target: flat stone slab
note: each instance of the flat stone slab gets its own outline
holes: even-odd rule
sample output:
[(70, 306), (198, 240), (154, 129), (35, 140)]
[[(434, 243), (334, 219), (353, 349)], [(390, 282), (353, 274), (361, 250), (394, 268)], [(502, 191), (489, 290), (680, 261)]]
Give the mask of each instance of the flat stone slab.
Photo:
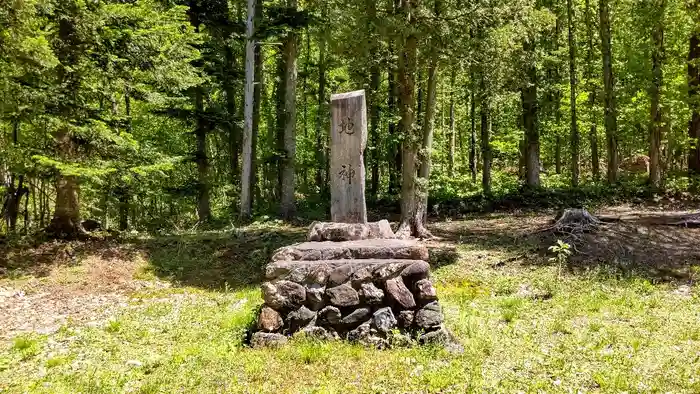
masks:
[(387, 259), (428, 260), (429, 254), (428, 249), (415, 241), (409, 240), (387, 239), (370, 239), (368, 240), (333, 242), (329, 241), (319, 242), (306, 242), (292, 245), (278, 249), (273, 255), (272, 261), (309, 261), (330, 260), (371, 259)]
[(332, 286), (351, 280), (355, 277), (359, 280), (366, 278), (376, 278), (376, 280), (384, 280), (388, 278), (404, 274), (413, 276), (418, 275), (427, 276), (430, 267), (428, 263), (422, 260), (390, 259), (366, 259), (360, 260), (345, 259), (341, 260), (324, 260), (310, 261), (306, 260), (294, 261), (276, 261), (266, 265), (266, 280), (286, 280), (298, 283), (306, 282)]
[(310, 227), (307, 236), (307, 240), (316, 242), (327, 241), (332, 241), (336, 242), (371, 239), (392, 239), (396, 238), (391, 228), (390, 223), (386, 220), (382, 220), (377, 222), (363, 223), (347, 223), (325, 222), (314, 222)]

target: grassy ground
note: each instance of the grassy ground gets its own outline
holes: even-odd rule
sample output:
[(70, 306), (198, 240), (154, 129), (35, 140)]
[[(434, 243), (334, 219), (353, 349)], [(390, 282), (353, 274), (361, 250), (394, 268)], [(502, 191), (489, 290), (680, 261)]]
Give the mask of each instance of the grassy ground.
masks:
[[(579, 262), (561, 267), (542, 256), (543, 241), (532, 235), (550, 216), (492, 215), (465, 221), (435, 223), (433, 231), (444, 238), (430, 246), (457, 246), (458, 261), (436, 260), (434, 273), (449, 327), (466, 348), (463, 354), (450, 354), (439, 348), (421, 347), (379, 351), (343, 343), (320, 343), (298, 337), (282, 350), (251, 350), (241, 344), (259, 303), (259, 271), (274, 248), (304, 237), (301, 229), (279, 225), (255, 226), (239, 232), (138, 240), (121, 244), (85, 245), (51, 245), (6, 254), (0, 285), (0, 346), (0, 392), (141, 392), (342, 393), (457, 392), (562, 392), (700, 392), (700, 293), (694, 285), (696, 257), (689, 255), (675, 267), (686, 275), (668, 277), (628, 260)], [(53, 314), (53, 318), (39, 319), (36, 314)], [(81, 309), (81, 296), (90, 301)]]

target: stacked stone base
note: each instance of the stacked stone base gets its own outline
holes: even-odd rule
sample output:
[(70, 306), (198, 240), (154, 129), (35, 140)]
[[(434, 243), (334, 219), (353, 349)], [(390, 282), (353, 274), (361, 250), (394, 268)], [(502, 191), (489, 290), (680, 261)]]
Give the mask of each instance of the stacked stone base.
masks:
[[(262, 286), (264, 302), (257, 323), (258, 332), (253, 335), (252, 342), (253, 346), (276, 345), (286, 342), (286, 337), (299, 332), (322, 339), (344, 339), (383, 348), (416, 340), (422, 343), (449, 342), (450, 336), (443, 324), (443, 316), (435, 289), (430, 279), (427, 248), (414, 242), (391, 239), (366, 239), (334, 242), (308, 242), (283, 248), (276, 252), (266, 270), (266, 281)], [(343, 239), (338, 233), (338, 224), (334, 224), (334, 239)], [(314, 229), (314, 239), (322, 239)]]

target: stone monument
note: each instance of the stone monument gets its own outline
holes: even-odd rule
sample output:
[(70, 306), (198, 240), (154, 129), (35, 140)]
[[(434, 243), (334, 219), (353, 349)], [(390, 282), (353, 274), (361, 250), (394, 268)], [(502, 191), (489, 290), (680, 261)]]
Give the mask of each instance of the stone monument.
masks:
[(332, 96), (331, 156), (330, 161), (332, 201), (331, 214), (333, 222), (311, 224), (306, 242), (281, 248), (274, 253), (266, 269), (262, 292), (264, 301), (251, 342), (253, 346), (277, 346), (286, 342), (288, 336), (298, 332), (324, 339), (344, 339), (379, 347), (412, 342), (454, 344), (453, 338), (443, 325), (443, 315), (435, 289), (430, 279), (427, 247), (415, 241), (396, 239), (387, 220), (367, 224), (363, 154), (366, 143), (366, 110), (364, 90)]
[(367, 140), (366, 103), (364, 90), (354, 92), (331, 95), (331, 144), (330, 148), (331, 196), (331, 221), (339, 223), (367, 223), (365, 192), (365, 169), (363, 156)]

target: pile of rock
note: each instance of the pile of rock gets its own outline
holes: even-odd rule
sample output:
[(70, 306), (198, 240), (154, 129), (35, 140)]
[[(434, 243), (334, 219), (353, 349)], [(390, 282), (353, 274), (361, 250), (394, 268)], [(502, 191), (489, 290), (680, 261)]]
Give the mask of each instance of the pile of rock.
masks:
[(261, 310), (257, 325), (259, 331), (253, 335), (252, 345), (273, 345), (285, 342), (288, 335), (301, 331), (309, 335), (326, 339), (341, 338), (382, 347), (414, 338), (422, 342), (447, 342), (450, 337), (443, 324), (443, 316), (434, 287), (429, 277), (428, 250), (417, 242), (395, 239), (387, 221), (377, 223), (359, 224), (326, 223), (313, 225), (308, 235), (312, 241), (285, 247), (274, 253), (272, 261), (266, 268), (266, 282), (261, 286), (265, 303)]

